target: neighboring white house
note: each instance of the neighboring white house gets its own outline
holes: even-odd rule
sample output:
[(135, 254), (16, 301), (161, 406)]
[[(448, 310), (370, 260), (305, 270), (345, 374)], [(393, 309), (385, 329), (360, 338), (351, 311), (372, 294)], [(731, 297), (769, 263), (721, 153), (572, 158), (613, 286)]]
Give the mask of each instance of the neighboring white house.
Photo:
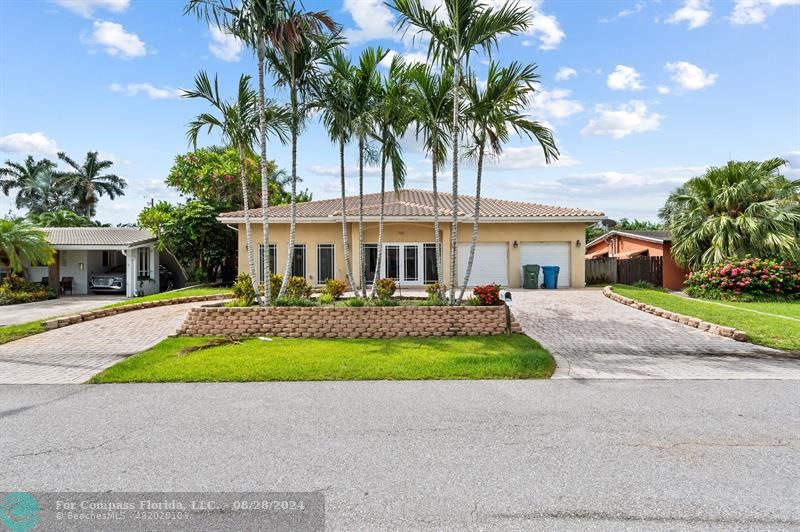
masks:
[(34, 282), (41, 282), (44, 278), (48, 278), (48, 284), (56, 290), (63, 279), (72, 277), (72, 293), (76, 295), (89, 293), (89, 285), (92, 274), (101, 274), (115, 269), (124, 270), (126, 296), (131, 297), (159, 292), (159, 253), (156, 248), (156, 238), (146, 230), (133, 228), (89, 227), (91, 228), (43, 228), (48, 240), (56, 251), (56, 260), (50, 266), (30, 266), (26, 268), (29, 279)]

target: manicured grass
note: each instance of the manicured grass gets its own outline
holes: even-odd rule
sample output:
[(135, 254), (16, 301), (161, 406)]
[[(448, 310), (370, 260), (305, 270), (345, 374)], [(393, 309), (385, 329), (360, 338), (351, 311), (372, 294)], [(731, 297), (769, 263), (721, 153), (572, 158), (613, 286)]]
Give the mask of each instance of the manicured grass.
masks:
[[(748, 303), (692, 299), (656, 290), (644, 289), (623, 285), (615, 285), (614, 291), (626, 297), (670, 311), (698, 318), (708, 322), (724, 326), (733, 327), (746, 332), (753, 343), (773, 347), (795, 351), (800, 351), (800, 322), (793, 318), (800, 316), (800, 302), (766, 303)], [(750, 309), (774, 315), (765, 315), (743, 310)]]
[(224, 294), (232, 293), (230, 287), (199, 287), (197, 288), (188, 288), (159, 293), (141, 297), (128, 299), (115, 303), (109, 305), (103, 308), (111, 308), (136, 304), (145, 302), (166, 300), (194, 296), (202, 296)]
[(369, 380), (480, 379), (549, 378), (554, 370), (555, 363), (551, 355), (536, 342), (524, 335), (515, 334), (511, 336), (386, 339), (286, 339), (276, 338), (271, 341), (247, 339), (237, 344), (227, 344), (186, 353), (182, 349), (208, 343), (212, 338), (179, 337), (167, 339), (148, 351), (125, 360), (94, 377), (89, 383), (153, 382)]
[(39, 321), (31, 322), (0, 327), (0, 345), (9, 342), (28, 336), (40, 333), (45, 331), (45, 328), (40, 320)]

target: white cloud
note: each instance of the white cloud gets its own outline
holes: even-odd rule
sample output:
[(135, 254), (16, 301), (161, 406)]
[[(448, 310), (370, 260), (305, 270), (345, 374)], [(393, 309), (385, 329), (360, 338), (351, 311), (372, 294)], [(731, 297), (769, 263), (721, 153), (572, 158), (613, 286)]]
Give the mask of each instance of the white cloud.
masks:
[[(566, 35), (555, 16), (546, 14), (540, 9), (544, 0), (518, 0), (517, 4), (521, 7), (530, 9), (532, 16), (529, 26), (525, 34), (533, 38), (539, 38), (539, 49), (546, 50), (556, 49), (559, 45)], [(499, 9), (506, 4), (506, 0), (484, 0), (484, 3), (495, 9)], [(523, 46), (531, 46), (535, 43), (530, 38), (522, 41)]]
[(617, 15), (617, 17), (625, 17), (641, 12), (645, 6), (644, 2), (638, 2), (631, 8), (621, 10)]
[(617, 65), (615, 71), (608, 75), (607, 80), (607, 86), (613, 90), (631, 90), (636, 91), (644, 89), (640, 79), (641, 75), (637, 72), (635, 68), (623, 65)]
[(596, 116), (592, 118), (586, 126), (580, 131), (583, 136), (610, 136), (616, 140), (630, 135), (659, 129), (663, 116), (653, 112), (649, 112), (645, 102), (638, 100), (632, 100), (626, 103), (619, 105), (615, 108), (609, 105), (601, 104), (595, 107)]
[[(314, 164), (309, 167), (310, 171), (315, 174), (326, 176), (340, 177), (340, 167), (337, 165), (324, 165)], [(364, 176), (369, 177), (380, 177), (380, 166), (364, 166)], [(354, 165), (346, 166), (345, 171), (346, 176), (351, 177), (353, 176), (358, 177), (358, 167)]]
[(216, 26), (209, 26), (211, 39), (208, 48), (211, 53), (220, 60), (228, 62), (234, 62), (239, 61), (243, 47), (243, 43), (239, 39)]
[(683, 61), (666, 63), (665, 70), (671, 74), (671, 78), (682, 88), (686, 90), (698, 90), (713, 85), (716, 81), (719, 75), (709, 73), (696, 65)]
[(113, 83), (108, 87), (112, 92), (123, 93), (129, 96), (135, 96), (143, 92), (149, 99), (162, 99), (179, 98), (182, 94), (181, 90), (168, 87), (157, 87), (149, 83), (133, 83), (124, 85), (117, 83)]
[(788, 161), (788, 165), (784, 167), (780, 170), (780, 173), (789, 179), (800, 179), (800, 150), (794, 150), (780, 156)]
[(567, 153), (562, 152), (558, 160), (553, 161), (549, 166), (546, 162), (541, 147), (537, 144), (534, 145), (521, 147), (505, 147), (499, 158), (495, 158), (487, 159), (486, 165), (488, 169), (503, 171), (510, 171), (537, 168), (542, 168), (550, 166), (559, 167), (567, 167), (579, 164), (580, 163)]
[(576, 76), (577, 76), (577, 71), (570, 67), (561, 66), (554, 77), (558, 81), (564, 81)]
[[(399, 54), (404, 60), (406, 64), (427, 64), (428, 62), (427, 54), (422, 52), (405, 52)], [(386, 68), (389, 68), (394, 58), (399, 53), (391, 49), (380, 63), (380, 65)]]
[(0, 137), (0, 152), (13, 153), (17, 153), (25, 155), (32, 154), (37, 154), (55, 157), (60, 150), (56, 141), (47, 137), (43, 132), (36, 132), (32, 133), (15, 133)]
[(657, 90), (659, 94), (664, 95), (668, 94), (672, 91), (671, 90), (670, 88), (666, 86), (661, 85), (657, 87)]
[(534, 120), (551, 119), (558, 120), (567, 118), (584, 110), (580, 101), (568, 99), (572, 91), (565, 89), (558, 89), (548, 90), (542, 89), (536, 91), (531, 99), (530, 106), (527, 112)]
[(800, 0), (735, 0), (735, 5), (730, 17), (731, 22), (738, 25), (751, 24), (760, 24), (778, 7), (790, 5), (800, 5)]
[(130, 0), (54, 0), (56, 4), (76, 13), (86, 18), (91, 18), (96, 10), (104, 9), (116, 13), (120, 13), (126, 11), (130, 5)]
[(694, 29), (702, 26), (706, 24), (710, 18), (712, 13), (709, 7), (707, 0), (685, 0), (681, 8), (674, 12), (671, 16), (666, 19), (666, 22), (670, 24), (678, 24), (684, 22), (688, 23), (688, 29)]
[(345, 30), (344, 34), (350, 44), (360, 44), (375, 39), (385, 39), (397, 41), (401, 40), (396, 28), (396, 22), (393, 14), (389, 7), (381, 0), (344, 0), (344, 8), (352, 17), (357, 27)]
[(141, 57), (147, 54), (146, 44), (134, 33), (127, 32), (121, 24), (105, 21), (97, 20), (93, 22), (93, 30), (92, 35), (88, 38), (84, 38), (84, 42), (91, 45), (97, 45), (103, 47), (106, 53), (112, 56), (127, 59)]

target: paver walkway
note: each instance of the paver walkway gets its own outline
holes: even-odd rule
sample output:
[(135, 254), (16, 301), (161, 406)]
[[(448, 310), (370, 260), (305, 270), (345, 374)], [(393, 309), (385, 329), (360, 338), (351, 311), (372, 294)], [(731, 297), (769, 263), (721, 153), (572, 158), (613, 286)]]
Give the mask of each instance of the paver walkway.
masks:
[(68, 296), (50, 300), (21, 304), (0, 306), (0, 326), (25, 323), (59, 316), (70, 315), (106, 306), (125, 299), (123, 295), (88, 295), (84, 296)]
[(558, 366), (553, 378), (654, 379), (800, 379), (800, 359), (788, 359), (779, 351), (733, 340), (705, 332), (636, 310), (608, 299), (597, 289), (578, 290), (513, 290), (513, 311), (526, 334), (537, 340), (555, 356)]
[(58, 384), (83, 383), (95, 374), (128, 356), (146, 350), (177, 331), (190, 308), (204, 303), (189, 303), (134, 311), (68, 326), (0, 345), (0, 384)]

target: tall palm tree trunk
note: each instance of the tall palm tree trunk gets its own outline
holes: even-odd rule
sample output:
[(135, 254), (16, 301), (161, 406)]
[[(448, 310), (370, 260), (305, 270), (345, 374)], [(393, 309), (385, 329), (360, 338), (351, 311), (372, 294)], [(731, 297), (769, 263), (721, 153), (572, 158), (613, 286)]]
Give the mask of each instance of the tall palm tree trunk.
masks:
[[(349, 234), (346, 215), (346, 188), (345, 165), (345, 144), (344, 137), (341, 135), (339, 144), (340, 166), (341, 194), (341, 215), (342, 235), (344, 251), (346, 277), (351, 290), (355, 291), (356, 287), (353, 275), (350, 251)], [(319, 281), (322, 282), (321, 278)]]
[(265, 104), (264, 67), (264, 43), (263, 38), (259, 38), (258, 47), (258, 100), (260, 147), (261, 200), (262, 208), (262, 231), (263, 251), (262, 258), (264, 265), (264, 285), (263, 300), (259, 303), (263, 306), (269, 306), (271, 299), (271, 271), (269, 247), (269, 188), (267, 166), (267, 150)]
[(440, 233), (439, 207), (438, 198), (438, 179), (437, 172), (438, 150), (437, 143), (438, 139), (434, 139), (432, 154), (433, 161), (432, 166), (432, 186), (433, 196), (434, 218), (434, 229), (435, 257), (437, 272), (437, 281), (439, 285), (439, 297), (444, 298), (445, 291), (444, 284), (442, 256), (442, 245)]
[(245, 167), (245, 150), (244, 145), (240, 143), (238, 148), (239, 152), (240, 174), (240, 179), (242, 187), (242, 193), (245, 223), (247, 256), (248, 260), (248, 269), (252, 284), (256, 294), (259, 294), (258, 283), (256, 276), (254, 258), (252, 237), (251, 222), (249, 211), (248, 190), (248, 186)]
[(450, 291), (449, 300), (451, 305), (455, 304), (455, 294), (457, 279), (457, 271), (456, 273), (457, 259), (458, 213), (458, 188), (459, 170), (458, 166), (459, 158), (459, 134), (460, 136), (459, 110), (460, 63), (457, 63), (454, 68), (453, 81), (453, 118), (452, 126), (453, 136), (452, 143), (453, 147), (452, 162), (452, 211), (451, 230), (450, 253)]
[(366, 297), (366, 263), (364, 255), (364, 235), (363, 212), (364, 203), (363, 200), (364, 176), (363, 172), (364, 168), (364, 140), (361, 136), (359, 139), (359, 224), (359, 239), (360, 251), (359, 255), (360, 269), (360, 285), (362, 297)]
[(458, 299), (459, 304), (462, 302), (470, 277), (476, 249), (479, 225), (481, 190), (482, 169), (484, 156), (484, 144), (481, 143), (479, 149), (476, 178), (476, 191), (474, 211), (474, 216), (469, 257), (465, 275)]
[(296, 209), (297, 205), (296, 198), (297, 170), (297, 151), (298, 129), (299, 122), (298, 117), (297, 95), (294, 86), (291, 90), (292, 123), (291, 130), (291, 187), (290, 210), (290, 223), (286, 266), (278, 296), (279, 298), (284, 296), (288, 283), (293, 263), (296, 231)]
[(382, 250), (383, 240), (384, 212), (385, 208), (385, 176), (387, 163), (386, 158), (385, 151), (382, 149), (381, 158), (381, 191), (378, 233), (378, 243), (376, 268), (370, 295), (371, 299), (375, 297), (377, 282), (380, 278), (382, 260), (383, 256)]

